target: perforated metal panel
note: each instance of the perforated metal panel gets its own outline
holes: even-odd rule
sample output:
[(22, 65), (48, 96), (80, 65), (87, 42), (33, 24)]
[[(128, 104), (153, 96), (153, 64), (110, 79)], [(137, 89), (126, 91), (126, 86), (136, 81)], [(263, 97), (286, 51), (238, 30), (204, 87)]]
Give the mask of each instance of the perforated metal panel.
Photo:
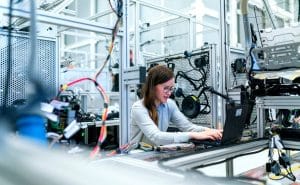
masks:
[[(176, 56), (183, 56), (183, 51), (182, 54), (171, 56), (173, 55), (156, 59), (150, 59), (146, 61), (149, 66), (154, 63), (162, 64), (166, 64), (166, 58), (170, 58), (175, 57), (170, 62), (175, 64), (174, 74), (176, 75), (178, 71), (184, 71), (190, 78), (197, 79), (203, 79), (203, 73), (200, 73), (199, 70), (193, 70), (187, 58), (180, 57), (176, 58)], [(217, 62), (212, 60), (211, 55), (216, 55), (216, 53), (213, 53), (210, 49), (205, 47), (194, 51), (192, 56), (190, 60), (193, 66), (195, 66), (194, 61), (202, 56), (206, 55), (209, 59), (209, 66), (207, 73), (207, 80), (205, 85), (212, 86), (212, 72), (211, 70), (212, 66), (212, 62)], [(190, 119), (191, 122), (205, 126), (209, 127), (213, 124), (212, 103), (212, 93), (207, 93), (208, 104), (211, 106), (211, 111), (207, 114), (199, 114), (194, 118)], [(200, 92), (203, 87), (198, 90), (194, 90), (193, 86), (189, 82), (188, 80), (179, 77), (177, 80), (177, 87), (181, 87), (185, 96), (192, 95), (198, 96)], [(183, 97), (176, 97), (175, 99), (178, 103), (181, 110), (182, 106)], [(203, 96), (200, 96), (200, 104), (206, 103)], [(194, 81), (197, 87), (200, 85), (200, 82)], [(210, 109), (205, 109), (206, 112)]]
[[(29, 37), (25, 34), (13, 34), (12, 38), (11, 53), (12, 51), (11, 72), (11, 79), (8, 87), (6, 85), (7, 74), (8, 66), (7, 68), (8, 58), (8, 37), (6, 32), (1, 31), (0, 34), (0, 100), (0, 104), (4, 105), (6, 100), (9, 106), (16, 100), (23, 99), (27, 99), (32, 90), (29, 81), (29, 73), (33, 71), (33, 69), (28, 69), (29, 64), (30, 46), (30, 41)], [(49, 96), (55, 96), (57, 89), (57, 73), (56, 48), (56, 44), (55, 40), (38, 39), (37, 42), (37, 52), (36, 50), (37, 59), (35, 67), (36, 73), (36, 77), (42, 84), (42, 85), (47, 92)], [(4, 93), (6, 88), (9, 88), (8, 97), (4, 97)]]

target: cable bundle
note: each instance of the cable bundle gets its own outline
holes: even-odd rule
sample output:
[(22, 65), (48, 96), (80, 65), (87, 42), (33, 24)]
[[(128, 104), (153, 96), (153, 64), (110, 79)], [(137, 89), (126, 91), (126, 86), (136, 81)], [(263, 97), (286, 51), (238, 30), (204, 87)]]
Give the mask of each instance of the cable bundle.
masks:
[[(273, 136), (270, 138), (269, 145), (269, 161), (266, 165), (266, 170), (267, 172), (272, 173), (276, 176), (277, 176), (281, 177), (277, 179), (271, 178), (270, 174), (269, 173), (269, 178), (273, 180), (280, 180), (284, 178), (287, 178), (292, 181), (296, 181), (296, 178), (293, 173), (291, 168), (291, 164), (289, 156), (286, 155), (283, 151), (284, 147), (283, 143), (280, 138), (278, 134), (274, 134), (273, 132)], [(278, 153), (278, 161), (276, 161), (273, 157), (273, 152), (274, 148), (276, 148)]]
[(107, 134), (107, 127), (105, 124), (106, 119), (107, 121), (109, 99), (105, 92), (105, 91), (101, 85), (97, 82), (97, 79), (108, 62), (111, 56), (112, 51), (114, 46), (115, 39), (119, 29), (120, 23), (122, 19), (123, 13), (123, 2), (122, 0), (118, 0), (114, 9), (111, 0), (109, 0), (109, 4), (112, 9), (112, 10), (117, 16), (117, 20), (112, 31), (112, 37), (110, 45), (108, 50), (108, 54), (104, 63), (98, 71), (95, 76), (94, 79), (86, 77), (84, 78), (77, 79), (62, 86), (57, 96), (57, 98), (60, 94), (60, 93), (64, 91), (69, 87), (80, 82), (88, 80), (88, 81), (92, 81), (104, 100), (104, 107), (102, 115), (102, 125), (100, 130), (100, 134), (98, 138), (96, 146), (94, 148), (90, 154), (91, 159), (92, 158), (96, 156), (99, 153), (101, 144), (103, 143), (106, 138)]

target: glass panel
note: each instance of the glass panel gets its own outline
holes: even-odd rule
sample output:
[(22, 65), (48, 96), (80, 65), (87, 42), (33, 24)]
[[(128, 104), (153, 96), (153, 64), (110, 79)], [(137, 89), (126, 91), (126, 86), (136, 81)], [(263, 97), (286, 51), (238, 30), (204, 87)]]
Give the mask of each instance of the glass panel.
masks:
[[(254, 0), (252, 1), (248, 1), (248, 15), (249, 23), (253, 24), (254, 30), (258, 37), (259, 35), (259, 30), (266, 29), (275, 29), (297, 25), (299, 21), (299, 1), (283, 0), (277, 0), (273, 1), (263, 0)], [(230, 31), (231, 40), (230, 45), (233, 47), (238, 47), (245, 46), (245, 33), (244, 29), (243, 18), (241, 14), (241, 9), (240, 5), (242, 0), (230, 0), (232, 4), (236, 4), (236, 6), (232, 6), (231, 10), (226, 14), (230, 14), (230, 18), (228, 20), (231, 25), (238, 25), (236, 26), (231, 26)]]
[[(48, 76), (51, 80), (47, 84), (57, 91), (60, 85), (70, 83), (82, 78), (89, 78), (94, 79), (98, 71), (103, 68), (101, 73), (96, 80), (102, 86), (104, 91), (110, 93), (114, 84), (118, 80), (113, 80), (119, 72), (118, 68), (112, 72), (112, 67), (120, 62), (120, 50), (121, 45), (119, 36), (116, 37), (112, 45), (112, 31), (115, 25), (117, 18), (116, 14), (111, 9), (107, 1), (64, 0), (66, 1), (36, 1), (36, 5), (37, 9), (41, 10), (41, 17), (43, 18), (44, 13), (49, 13), (49, 24), (47, 18), (42, 22), (37, 22), (37, 34), (38, 38), (42, 38), (38, 43), (41, 48), (39, 59), (43, 59), (43, 61), (39, 61), (44, 68), (49, 67), (42, 62), (49, 60), (49, 64), (54, 68)], [(72, 90), (77, 96), (91, 94), (91, 96), (87, 96), (88, 103), (85, 111), (89, 111), (100, 114), (103, 107), (103, 99), (92, 81), (84, 80), (68, 87), (68, 90)], [(12, 20), (12, 25), (15, 35), (14, 39), (17, 45), (19, 43), (30, 45), (29, 35), (30, 23), (28, 19), (14, 16)], [(8, 23), (8, 19), (7, 14), (0, 13), (1, 23), (3, 28), (3, 32), (1, 36), (1, 40), (5, 40)], [(29, 2), (21, 1), (18, 3), (14, 3), (14, 8), (26, 11), (30, 11)], [(18, 56), (24, 56), (23, 58), (29, 59), (29, 51), (20, 50), (23, 54), (18, 54)], [(113, 46), (112, 51), (108, 60), (106, 60), (111, 46)], [(6, 53), (5, 45), (8, 42), (3, 42), (3, 52)], [(96, 31), (86, 31), (94, 26)], [(58, 92), (51, 92), (52, 99)], [(107, 14), (102, 14), (103, 10), (109, 10)], [(5, 2), (1, 1), (0, 5), (7, 6)], [(51, 51), (45, 50), (50, 47), (51, 42)], [(47, 73), (47, 69), (43, 69), (42, 72)], [(43, 49), (43, 44), (49, 47)], [(19, 94), (25, 94), (18, 89)], [(21, 69), (26, 68), (19, 65)], [(96, 20), (101, 22), (96, 24)], [(51, 57), (47, 56), (50, 52)], [(100, 28), (98, 32), (96, 28)], [(43, 43), (39, 43), (45, 40)], [(72, 24), (67, 23), (72, 22)]]
[[(135, 59), (135, 63), (139, 63), (144, 64), (144, 61), (156, 57), (176, 54), (177, 53), (182, 53), (186, 50), (191, 50), (202, 47), (205, 42), (212, 44), (218, 44), (219, 40), (219, 4), (208, 1), (191, 0), (187, 1), (173, 0), (157, 0), (149, 2), (143, 1), (136, 3), (132, 2), (130, 8), (130, 17), (129, 22), (130, 32), (130, 46), (133, 51)], [(135, 56), (139, 53), (139, 56)]]

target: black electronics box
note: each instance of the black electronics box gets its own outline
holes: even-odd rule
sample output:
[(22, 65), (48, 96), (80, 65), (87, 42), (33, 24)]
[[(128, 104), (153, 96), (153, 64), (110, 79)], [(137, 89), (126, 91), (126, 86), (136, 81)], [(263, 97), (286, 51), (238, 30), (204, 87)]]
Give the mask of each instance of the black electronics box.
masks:
[(295, 128), (281, 128), (279, 132), (279, 134), (282, 140), (289, 140), (296, 141), (300, 141), (300, 127), (299, 129)]

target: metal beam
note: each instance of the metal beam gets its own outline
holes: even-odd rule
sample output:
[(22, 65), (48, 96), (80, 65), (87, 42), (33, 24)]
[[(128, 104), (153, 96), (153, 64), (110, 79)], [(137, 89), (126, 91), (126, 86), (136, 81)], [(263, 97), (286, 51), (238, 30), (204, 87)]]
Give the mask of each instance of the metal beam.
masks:
[(265, 6), (266, 10), (268, 14), (273, 27), (273, 29), (279, 28), (278, 27), (277, 22), (275, 16), (272, 12), (270, 8), (270, 6), (268, 0), (262, 0)]
[(299, 109), (300, 107), (300, 97), (298, 96), (266, 96), (262, 97), (258, 97), (256, 100), (256, 103), (258, 108), (273, 109)]
[(168, 25), (172, 25), (184, 22), (185, 21), (189, 21), (181, 17), (177, 17), (173, 18), (174, 17), (163, 20), (160, 20), (158, 23), (150, 24), (149, 27), (143, 29), (142, 28), (140, 32), (142, 33), (145, 32), (152, 30), (157, 29), (168, 26)]
[(268, 147), (268, 140), (258, 140), (260, 141), (255, 141), (224, 148), (215, 148), (215, 150), (208, 151), (204, 151), (200, 153), (197, 153), (167, 160), (160, 163), (162, 166), (180, 169), (182, 170), (186, 170), (205, 165), (222, 160), (232, 158), (252, 152), (260, 150)]
[(72, 3), (74, 0), (65, 0), (63, 1), (59, 4), (54, 7), (50, 7), (52, 8), (48, 11), (55, 13), (59, 13)]
[(155, 5), (155, 4), (150, 3), (140, 0), (131, 0), (131, 2), (140, 3), (140, 5), (141, 5), (151, 8), (165, 12), (171, 14), (183, 17), (188, 19), (192, 18), (191, 16), (184, 14), (176, 10), (163, 7)]
[[(47, 12), (42, 10), (38, 10), (36, 14), (37, 16), (37, 21), (56, 25), (70, 27), (68, 28), (73, 28), (81, 30), (91, 31), (94, 32), (107, 34), (111, 34), (113, 28), (111, 28), (107, 26), (100, 26), (100, 24), (96, 22), (92, 22), (81, 18), (68, 16), (57, 14), (51, 12)], [(26, 18), (30, 20), (30, 12), (25, 10), (17, 9), (13, 9), (13, 16)], [(2, 6), (0, 6), (0, 10), (2, 10), (5, 15), (8, 15), (8, 7)], [(122, 36), (122, 35), (119, 31), (118, 36)]]
[(88, 20), (93, 20), (99, 18), (103, 16), (109, 15), (110, 14), (114, 12), (110, 9), (97, 13), (94, 15), (88, 18)]
[(282, 140), (283, 143), (285, 148), (290, 149), (296, 150), (300, 150), (300, 142), (298, 141), (284, 140)]
[(130, 67), (129, 60), (129, 32), (128, 21), (129, 17), (128, 16), (129, 0), (123, 0), (123, 24), (124, 34), (122, 38), (121, 39), (121, 53), (120, 70), (120, 74), (119, 78), (120, 78), (119, 84), (120, 88), (120, 111), (120, 120), (121, 122), (119, 131), (120, 139), (120, 145), (122, 145), (128, 143), (130, 139), (130, 113), (129, 94), (129, 87), (125, 82), (126, 77), (125, 72), (129, 65)]
[[(211, 83), (217, 83), (213, 85), (215, 87), (217, 91), (221, 92), (222, 94), (226, 94), (227, 92), (226, 71), (228, 65), (229, 67), (229, 62), (230, 62), (228, 58), (229, 51), (228, 34), (230, 32), (227, 28), (226, 13), (226, 5), (227, 1), (220, 1), (219, 7), (220, 13), (219, 24), (220, 22), (219, 33), (219, 38), (220, 40), (218, 44), (219, 50), (220, 60), (217, 60), (216, 71), (217, 69), (215, 81)], [(226, 107), (225, 109), (226, 100), (220, 97), (217, 97), (217, 115), (218, 117), (217, 124), (223, 128), (223, 123), (225, 123)], [(219, 70), (218, 66), (220, 66)]]

